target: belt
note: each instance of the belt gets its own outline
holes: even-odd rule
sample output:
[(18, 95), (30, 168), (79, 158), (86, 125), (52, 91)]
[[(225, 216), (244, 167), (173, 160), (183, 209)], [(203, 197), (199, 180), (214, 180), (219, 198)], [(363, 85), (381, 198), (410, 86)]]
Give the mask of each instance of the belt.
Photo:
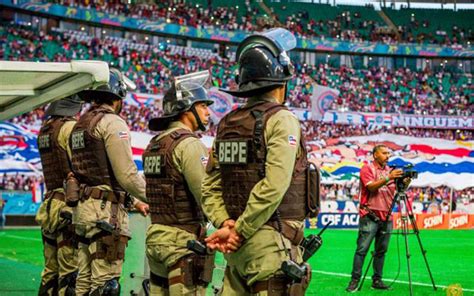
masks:
[(101, 190), (101, 189), (84, 186), (81, 190), (81, 199), (86, 201), (89, 197), (90, 198), (101, 200), (105, 200), (104, 199), (113, 203), (117, 203), (124, 204), (126, 200), (129, 195), (126, 192), (114, 191)]
[(199, 240), (200, 238), (201, 237), (205, 238), (204, 237), (206, 233), (206, 227), (198, 222), (194, 224), (184, 224), (168, 223), (164, 222), (161, 216), (157, 214), (153, 214), (149, 215), (151, 216), (151, 223), (154, 224), (160, 224), (168, 226), (173, 227), (179, 228), (197, 236)]
[(268, 280), (255, 282), (250, 288), (252, 294), (256, 294), (261, 292), (264, 291), (284, 291), (288, 288), (289, 282), (287, 277), (283, 276), (278, 276), (271, 278)]
[[(300, 244), (304, 237), (304, 232), (302, 228), (298, 229), (294, 228), (284, 221), (282, 221), (281, 224), (281, 234), (290, 241), (293, 245), (297, 246), (300, 245)], [(268, 222), (264, 224), (270, 226), (273, 228), (278, 231), (279, 230), (279, 226), (277, 221), (268, 221)]]
[(111, 234), (105, 231), (100, 231), (100, 232), (94, 235), (90, 238), (85, 238), (87, 237), (77, 235), (76, 237), (77, 241), (84, 244), (89, 245), (101, 238), (105, 236), (107, 236)]
[(52, 246), (57, 248), (57, 240), (49, 238), (43, 235), (42, 234), (42, 239), (44, 243), (47, 243)]
[(61, 201), (65, 201), (65, 194), (63, 192), (55, 191), (49, 191), (45, 196), (45, 200), (50, 199), (56, 199)]
[(165, 278), (157, 275), (150, 271), (150, 282), (154, 285), (161, 287), (165, 289), (169, 289), (169, 287), (168, 278)]

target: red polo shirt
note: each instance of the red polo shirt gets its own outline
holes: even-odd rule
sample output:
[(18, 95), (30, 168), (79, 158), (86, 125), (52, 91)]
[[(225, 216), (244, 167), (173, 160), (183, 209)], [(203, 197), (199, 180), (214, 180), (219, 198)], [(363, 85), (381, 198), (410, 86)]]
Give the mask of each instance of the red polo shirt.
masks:
[(391, 170), (389, 166), (381, 167), (377, 162), (373, 161), (372, 163), (366, 164), (361, 168), (360, 175), (360, 180), (361, 188), (359, 213), (361, 217), (365, 216), (369, 211), (362, 209), (361, 205), (365, 205), (370, 209), (382, 220), (385, 221), (392, 202), (393, 197), (396, 189), (395, 183), (391, 180), (386, 184), (381, 187), (375, 192), (371, 192), (367, 189), (367, 185), (382, 178), (388, 177)]

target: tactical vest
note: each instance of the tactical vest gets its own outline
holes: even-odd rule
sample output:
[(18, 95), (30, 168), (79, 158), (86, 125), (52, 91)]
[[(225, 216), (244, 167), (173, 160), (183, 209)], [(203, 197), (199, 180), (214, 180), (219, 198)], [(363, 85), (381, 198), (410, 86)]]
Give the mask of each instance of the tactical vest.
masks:
[(106, 151), (104, 140), (95, 136), (94, 131), (100, 120), (107, 114), (115, 114), (112, 110), (108, 109), (103, 106), (93, 106), (81, 117), (75, 126), (71, 134), (69, 143), (72, 151), (72, 169), (76, 178), (79, 180), (79, 183), (91, 186), (108, 185), (115, 191), (124, 191), (116, 179), (108, 157)]
[(178, 144), (185, 139), (191, 137), (198, 138), (191, 132), (184, 129), (179, 129), (158, 139), (158, 136), (152, 139), (143, 155), (143, 166), (146, 179), (146, 194), (150, 209), (152, 223), (171, 225), (178, 227), (184, 224), (199, 224), (204, 221), (202, 212), (200, 206), (196, 203), (195, 198), (189, 189), (184, 177), (176, 168), (173, 161), (173, 151)]
[[(236, 220), (245, 210), (251, 190), (261, 180), (265, 177), (266, 145), (264, 137), (264, 131), (269, 118), (280, 110), (288, 110), (283, 105), (272, 102), (262, 102), (251, 106), (240, 108), (226, 115), (219, 124), (216, 139), (216, 150), (221, 174), (223, 199), (228, 213), (232, 219)], [(307, 155), (303, 137), (301, 137), (300, 145), (302, 153), (295, 161), (291, 183), (271, 221), (275, 219), (277, 212), (282, 219), (303, 220), (307, 215), (306, 179)]]
[(41, 128), (38, 137), (37, 142), (42, 164), (44, 178), (46, 186), (49, 191), (59, 188), (63, 188), (63, 182), (71, 170), (67, 153), (68, 152), (59, 145), (58, 138), (62, 126), (68, 121), (75, 121), (75, 119), (71, 117), (58, 117), (47, 121)]

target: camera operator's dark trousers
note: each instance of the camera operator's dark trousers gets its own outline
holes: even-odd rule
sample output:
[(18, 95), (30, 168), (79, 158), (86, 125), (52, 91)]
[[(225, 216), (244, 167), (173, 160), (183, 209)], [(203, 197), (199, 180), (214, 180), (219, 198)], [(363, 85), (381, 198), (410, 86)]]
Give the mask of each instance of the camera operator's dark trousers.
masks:
[(359, 230), (357, 242), (357, 248), (355, 254), (353, 263), (352, 276), (353, 281), (361, 279), (363, 263), (372, 242), (375, 237), (375, 251), (373, 263), (374, 273), (372, 279), (375, 280), (382, 279), (383, 269), (385, 254), (387, 250), (390, 238), (390, 234), (393, 228), (392, 221), (378, 223), (373, 221), (367, 215), (359, 219)]

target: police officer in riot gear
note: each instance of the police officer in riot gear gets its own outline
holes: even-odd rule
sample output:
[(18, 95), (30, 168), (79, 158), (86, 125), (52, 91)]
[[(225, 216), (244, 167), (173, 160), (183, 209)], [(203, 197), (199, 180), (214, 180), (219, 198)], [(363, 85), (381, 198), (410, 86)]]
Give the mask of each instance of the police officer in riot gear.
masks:
[(150, 120), (149, 127), (151, 131), (162, 131), (152, 139), (143, 156), (144, 171), (147, 185), (147, 195), (150, 206), (151, 224), (147, 231), (146, 252), (150, 268), (150, 295), (205, 295), (206, 287), (211, 280), (214, 254), (196, 254), (186, 248), (188, 241), (199, 240), (203, 242), (206, 232), (205, 222), (201, 207), (201, 182), (205, 172), (205, 167), (208, 157), (207, 149), (195, 134), (196, 130), (204, 130), (209, 121), (210, 114), (208, 108), (213, 102), (208, 97), (205, 85), (209, 75), (208, 70), (176, 77), (172, 86), (166, 93), (163, 100), (164, 116)]
[[(149, 123), (151, 131), (161, 131), (167, 128), (170, 122), (175, 121), (180, 114), (190, 111), (194, 118), (195, 122), (193, 127), (193, 131), (199, 130), (204, 131), (206, 130), (207, 122), (203, 123), (204, 120), (209, 120), (209, 115), (204, 115), (198, 114), (197, 110), (199, 106), (197, 103), (201, 103), (207, 106), (211, 105), (214, 102), (208, 98), (207, 91), (205, 88), (206, 80), (209, 76), (208, 71), (204, 71), (178, 77), (175, 78), (175, 82), (164, 97), (163, 104), (164, 115), (161, 117), (151, 119)], [(204, 82), (204, 86), (200, 84)]]
[(68, 146), (69, 136), (76, 122), (75, 116), (80, 112), (82, 104), (78, 96), (73, 96), (51, 103), (45, 113), (47, 118), (43, 123), (38, 136), (38, 147), (42, 161), (43, 173), (47, 189), (44, 200), (36, 216), (36, 220), (41, 226), (43, 241), (45, 264), (42, 274), (41, 285), (38, 295), (74, 295), (75, 278), (77, 273), (77, 248), (74, 237), (74, 228), (69, 219), (63, 217), (71, 215), (71, 208), (66, 206), (63, 185), (64, 181), (71, 170), (70, 163), (71, 152)]
[[(285, 29), (275, 29), (249, 36), (238, 46), (237, 57), (239, 63), (238, 90), (224, 90), (236, 97), (249, 97), (246, 105), (231, 112), (221, 120), (207, 169), (208, 174), (203, 181), (202, 194), (204, 212), (218, 230), (206, 240), (210, 248), (224, 251), (227, 262), (223, 291), (223, 295), (303, 295), (310, 281), (310, 267), (304, 265), (299, 245), (303, 237), (303, 222), (306, 217), (317, 214), (308, 205), (316, 198), (306, 190), (308, 165), (304, 142), (298, 119), (283, 105), (286, 98), (286, 85), (293, 75), (293, 67), (287, 54), (296, 44), (296, 38)], [(299, 281), (290, 276), (282, 267), (289, 262), (305, 271)]]
[(130, 134), (127, 124), (119, 115), (122, 106), (122, 102), (133, 83), (123, 76), (121, 72), (116, 69), (110, 69), (110, 76), (108, 84), (89, 90), (82, 91), (78, 95), (86, 101), (92, 102), (92, 106), (79, 120), (71, 133), (70, 142), (72, 153), (72, 170), (80, 188), (78, 194), (67, 194), (67, 202), (74, 206), (73, 217), (79, 242), (78, 258), (79, 272), (76, 284), (76, 295), (119, 295), (120, 291), (119, 278), (121, 274), (125, 250), (128, 241), (131, 235), (128, 228), (128, 216), (127, 209), (132, 205), (146, 216), (148, 205), (142, 201), (146, 200), (144, 179), (138, 175), (138, 171), (132, 157)]
[[(237, 97), (249, 98), (255, 96), (262, 95), (273, 90), (286, 86), (287, 82), (292, 79), (294, 72), (294, 68), (288, 55), (287, 52), (296, 46), (296, 41), (293, 36), (287, 31), (283, 29), (276, 29), (265, 32), (265, 34), (255, 34), (248, 37), (239, 45), (236, 55), (239, 65), (239, 73), (236, 77), (236, 81), (240, 87), (236, 90), (230, 90), (223, 89), (221, 90)], [(286, 99), (286, 91), (285, 93), (285, 101)]]

